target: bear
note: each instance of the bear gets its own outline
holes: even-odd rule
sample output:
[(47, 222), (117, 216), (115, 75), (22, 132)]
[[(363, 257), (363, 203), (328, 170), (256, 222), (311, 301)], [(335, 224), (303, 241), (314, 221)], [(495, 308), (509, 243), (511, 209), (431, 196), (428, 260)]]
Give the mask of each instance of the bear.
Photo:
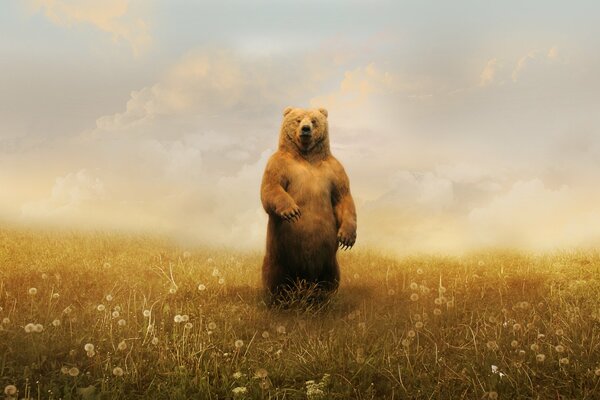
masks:
[(336, 255), (338, 248), (351, 249), (356, 242), (357, 219), (355, 205), (350, 190), (349, 179), (341, 163), (331, 154), (328, 127), (328, 112), (325, 108), (307, 109), (287, 107), (283, 113), (283, 120), (280, 131), (278, 149), (268, 160), (261, 183), (261, 202), (268, 216), (266, 247), (262, 268), (262, 284), (273, 301), (301, 282), (318, 287), (318, 292), (328, 295), (336, 291), (340, 280), (340, 272)]

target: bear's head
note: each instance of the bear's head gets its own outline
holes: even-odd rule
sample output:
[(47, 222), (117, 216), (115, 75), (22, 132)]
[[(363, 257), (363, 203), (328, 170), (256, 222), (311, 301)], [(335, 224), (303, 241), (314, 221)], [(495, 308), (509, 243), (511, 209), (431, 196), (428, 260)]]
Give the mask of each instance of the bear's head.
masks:
[(329, 136), (328, 131), (327, 110), (323, 108), (313, 109), (306, 109), (287, 107), (283, 113), (283, 119), (280, 136), (280, 147), (282, 147), (297, 151), (304, 155), (314, 153), (329, 153)]

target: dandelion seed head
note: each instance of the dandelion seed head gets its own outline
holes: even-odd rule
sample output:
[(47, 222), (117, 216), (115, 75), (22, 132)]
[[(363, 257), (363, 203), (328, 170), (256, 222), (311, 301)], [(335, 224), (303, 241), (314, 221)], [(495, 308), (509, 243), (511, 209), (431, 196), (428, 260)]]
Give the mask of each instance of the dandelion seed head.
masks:
[(208, 325), (208, 329), (213, 330), (214, 330), (218, 327), (217, 326), (215, 322), (210, 322)]
[(530, 349), (535, 352), (537, 352), (539, 349), (539, 345), (538, 345), (535, 343), (530, 345)]
[(424, 272), (422, 268), (418, 268), (416, 271), (416, 272), (418, 275), (422, 275)]
[(437, 305), (441, 305), (442, 303), (442, 299), (440, 298), (436, 298), (434, 301), (435, 304)]
[(225, 283), (225, 279), (221, 277), (220, 279), (219, 277), (218, 283), (219, 285), (223, 285)]
[(416, 332), (412, 329), (407, 332), (407, 336), (410, 338), (414, 338), (416, 336)]
[(564, 357), (560, 359), (559, 362), (562, 365), (568, 365), (570, 361), (569, 360), (568, 358)]
[(253, 375), (257, 378), (263, 379), (267, 377), (268, 375), (268, 374), (267, 370), (263, 368), (260, 368), (255, 371), (255, 375)]
[(244, 374), (238, 371), (236, 372), (232, 375), (233, 378), (237, 380), (237, 379), (241, 379), (244, 375)]
[(277, 333), (281, 334), (285, 334), (286, 333), (286, 329), (284, 325), (279, 325), (276, 329)]
[(151, 313), (151, 311), (147, 309), (145, 310), (143, 310), (143, 316), (147, 318), (150, 317)]
[(59, 293), (53, 293), (52, 295), (52, 299), (56, 300), (57, 299), (60, 297)]
[(10, 324), (10, 319), (8, 317), (4, 317), (2, 320), (2, 324), (5, 325), (6, 325)]
[(442, 310), (438, 308), (434, 308), (433, 313), (434, 315), (438, 316), (442, 314)]
[(391, 288), (388, 290), (388, 295), (391, 296), (395, 295), (395, 290)]
[(193, 325), (191, 322), (187, 322), (184, 327), (184, 328), (189, 330), (190, 329), (194, 326)]
[(418, 300), (419, 299), (419, 295), (416, 293), (412, 293), (410, 296), (410, 300), (413, 301), (413, 302)]
[(124, 340), (122, 341), (118, 344), (117, 348), (122, 351), (127, 349), (127, 344)]
[(80, 372), (78, 368), (76, 367), (72, 367), (68, 370), (68, 374), (73, 377), (74, 377), (78, 376)]
[(126, 320), (124, 319), (120, 319), (118, 322), (118, 326), (121, 326), (122, 327), (126, 325)]
[(32, 296), (35, 296), (36, 295), (38, 291), (37, 288), (33, 287), (28, 289), (28, 294)]
[(555, 346), (555, 351), (558, 353), (563, 353), (565, 350), (564, 346), (560, 345), (556, 345), (558, 346)]
[(206, 286), (203, 284), (199, 284), (198, 286), (198, 290), (200, 291), (204, 291), (206, 290)]
[(119, 377), (123, 376), (124, 372), (122, 368), (120, 367), (114, 367), (112, 371), (113, 375)]
[(112, 315), (113, 318), (118, 318), (120, 315), (119, 311), (115, 311), (117, 310), (113, 311), (111, 315)]
[(151, 343), (154, 345), (157, 345), (159, 341), (160, 340), (156, 337), (153, 337), (152, 341), (151, 339)]
[(422, 321), (417, 321), (415, 324), (415, 328), (418, 329), (422, 329), (424, 325)]
[(410, 287), (411, 290), (418, 290), (418, 284), (416, 282), (412, 282), (409, 287)]
[(4, 393), (8, 396), (13, 396), (17, 393), (17, 389), (15, 385), (7, 385), (4, 390)]
[(268, 339), (270, 335), (268, 331), (264, 331), (262, 332), (262, 336), (264, 339)]
[(234, 342), (235, 347), (238, 349), (242, 347), (243, 347), (244, 343), (242, 340), (239, 339)]
[(181, 323), (183, 320), (181, 315), (179, 314), (178, 314), (174, 316), (174, 322), (177, 323)]
[(177, 292), (177, 288), (173, 287), (172, 286), (169, 290), (170, 295), (171, 294), (175, 294)]
[(95, 347), (92, 343), (86, 343), (84, 346), (84, 350), (87, 352), (94, 351)]
[(491, 400), (497, 400), (498, 398), (498, 393), (494, 391), (492, 391), (488, 393), (488, 398)]
[(519, 346), (519, 342), (516, 340), (512, 340), (511, 343), (511, 347), (513, 348), (517, 348)]
[(536, 361), (542, 363), (540, 362), (544, 362), (546, 357), (545, 356), (545, 355), (540, 353), (536, 355)]
[(105, 311), (106, 307), (102, 304), (100, 304), (97, 306), (97, 310), (101, 312)]
[(513, 325), (513, 330), (516, 331), (520, 331), (522, 327), (520, 324), (516, 323), (514, 324)]
[(189, 316), (186, 314), (182, 315), (181, 316), (181, 320), (182, 322), (186, 322), (189, 321)]
[(232, 394), (233, 392), (234, 397), (241, 397), (246, 395), (247, 393), (247, 388), (243, 386), (239, 386), (232, 389)]
[(564, 334), (564, 333), (563, 329), (559, 329), (561, 328), (557, 329), (556, 330), (555, 332), (556, 336), (563, 336)]
[(498, 349), (498, 345), (497, 342), (492, 340), (487, 342), (486, 345), (489, 350), (494, 351)]
[(111, 294), (107, 294), (105, 298), (107, 300), (105, 301), (111, 302), (113, 300), (113, 296)]

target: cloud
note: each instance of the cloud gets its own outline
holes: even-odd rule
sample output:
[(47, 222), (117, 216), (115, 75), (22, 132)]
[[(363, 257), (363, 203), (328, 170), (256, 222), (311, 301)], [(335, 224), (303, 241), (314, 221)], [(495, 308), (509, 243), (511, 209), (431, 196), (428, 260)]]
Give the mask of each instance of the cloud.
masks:
[(77, 172), (73, 172), (57, 178), (48, 198), (37, 201), (25, 203), (22, 207), (22, 214), (27, 217), (31, 217), (44, 219), (61, 218), (66, 215), (75, 213), (79, 213), (82, 209), (100, 199), (104, 199), (106, 194), (103, 182), (98, 178), (91, 175), (89, 171), (83, 169)]
[(547, 54), (546, 56), (548, 59), (555, 60), (559, 58), (560, 57), (559, 50), (557, 46), (554, 46), (549, 49)]
[(471, 210), (468, 216), (471, 237), (475, 245), (512, 246), (540, 249), (550, 249), (557, 246), (573, 246), (591, 244), (600, 240), (600, 226), (592, 221), (598, 221), (599, 209), (590, 206), (589, 199), (584, 198), (584, 194), (573, 188), (564, 185), (556, 189), (547, 188), (539, 178), (525, 181), (518, 181), (506, 192), (497, 196), (485, 206)]
[[(242, 247), (260, 247), (263, 243), (266, 230), (266, 215), (260, 203), (259, 191), (261, 178), (267, 159), (277, 145), (282, 110), (288, 99), (294, 99), (298, 86), (306, 86), (306, 81), (301, 74), (290, 77), (291, 70), (280, 68), (274, 73), (264, 68), (264, 59), (246, 58), (229, 51), (205, 49), (189, 53), (167, 70), (161, 79), (154, 84), (132, 92), (123, 111), (98, 118), (95, 127), (71, 139), (61, 150), (64, 157), (70, 152), (71, 163), (84, 165), (98, 176), (109, 196), (98, 197), (76, 207), (65, 207), (61, 216), (63, 222), (77, 225), (104, 224), (94, 216), (99, 214), (115, 228), (160, 230), (186, 242), (220, 245), (227, 244)], [(50, 198), (30, 202), (23, 207), (23, 218), (50, 220), (44, 216), (58, 207), (54, 194)], [(81, 211), (93, 203), (100, 211), (94, 215)]]
[(488, 61), (486, 65), (482, 71), (480, 75), (479, 86), (483, 87), (491, 85), (495, 82), (496, 75), (496, 71), (498, 67), (498, 59), (494, 58)]
[[(286, 105), (328, 107), (333, 154), (346, 166), (358, 210), (359, 244), (399, 251), (449, 251), (481, 245), (506, 244), (530, 247), (565, 243), (583, 243), (595, 235), (594, 228), (584, 224), (585, 218), (596, 218), (592, 207), (593, 189), (586, 198), (581, 187), (597, 178), (597, 136), (591, 130), (579, 140), (559, 130), (564, 103), (552, 103), (558, 92), (572, 83), (556, 65), (532, 83), (540, 85), (532, 100), (520, 92), (522, 85), (507, 84), (500, 88), (499, 82), (511, 82), (511, 71), (499, 57), (489, 60), (477, 83), (469, 74), (470, 89), (455, 91), (456, 84), (404, 73), (390, 64), (370, 62), (341, 66), (325, 59), (315, 74), (308, 54), (276, 57), (205, 48), (189, 52), (170, 67), (152, 84), (133, 90), (119, 112), (98, 117), (86, 132), (45, 149), (45, 164), (53, 166), (54, 172), (40, 171), (51, 184), (58, 174), (63, 183), (44, 193), (24, 194), (13, 198), (29, 197), (21, 209), (23, 218), (50, 220), (65, 224), (160, 231), (194, 243), (263, 248), (267, 220), (259, 199), (260, 180), (268, 157), (276, 147), (282, 110)], [(522, 63), (516, 78), (522, 83), (533, 82), (529, 74), (556, 61), (544, 51), (535, 54)], [(585, 164), (574, 168), (584, 150), (588, 151)], [(34, 153), (22, 165), (40, 160)], [(575, 180), (585, 169), (589, 180)], [(549, 77), (557, 78), (558, 85), (546, 85)], [(5, 160), (5, 166), (17, 166)], [(536, 114), (538, 104), (542, 119)]]
[(517, 82), (524, 73), (528, 69), (535, 65), (539, 67), (545, 65), (558, 61), (562, 61), (560, 56), (558, 47), (553, 45), (548, 51), (538, 50), (533, 50), (519, 59), (516, 64), (512, 72), (511, 77), (513, 82)]
[(122, 40), (127, 42), (136, 56), (141, 54), (149, 48), (152, 40), (149, 33), (147, 22), (141, 17), (134, 14), (131, 9), (129, 0), (104, 0), (99, 2), (92, 0), (31, 0), (30, 3), (34, 11), (42, 10), (47, 18), (58, 26), (69, 27), (78, 24), (88, 24), (104, 32), (111, 34), (113, 40), (117, 42)]

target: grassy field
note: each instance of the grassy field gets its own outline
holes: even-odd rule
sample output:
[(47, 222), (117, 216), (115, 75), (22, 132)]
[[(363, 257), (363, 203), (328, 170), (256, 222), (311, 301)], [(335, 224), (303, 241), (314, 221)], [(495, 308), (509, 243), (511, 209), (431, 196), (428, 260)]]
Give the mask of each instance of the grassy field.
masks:
[(598, 252), (560, 252), (539, 255), (505, 252), (485, 252), (458, 257), (420, 256), (389, 258), (360, 248), (340, 254), (342, 285), (330, 303), (320, 308), (272, 310), (265, 306), (260, 288), (261, 254), (234, 252), (222, 249), (183, 249), (162, 239), (111, 234), (58, 234), (8, 229), (0, 230), (0, 393), (7, 398), (61, 399), (188, 399), (600, 399), (600, 258)]

